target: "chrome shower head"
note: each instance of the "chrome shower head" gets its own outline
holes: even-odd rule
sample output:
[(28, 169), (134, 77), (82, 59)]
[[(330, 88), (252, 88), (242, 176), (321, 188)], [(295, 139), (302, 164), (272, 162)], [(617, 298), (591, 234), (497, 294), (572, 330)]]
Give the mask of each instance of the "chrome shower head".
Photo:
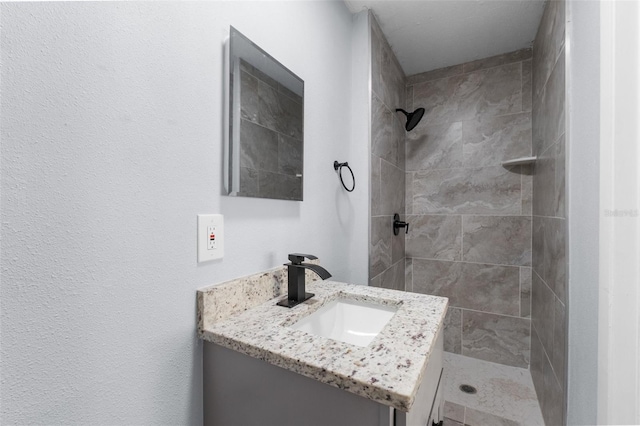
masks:
[(395, 112), (402, 112), (407, 118), (407, 122), (405, 126), (406, 131), (411, 131), (419, 122), (423, 116), (425, 112), (425, 108), (417, 108), (414, 112), (410, 113), (402, 109), (398, 108)]

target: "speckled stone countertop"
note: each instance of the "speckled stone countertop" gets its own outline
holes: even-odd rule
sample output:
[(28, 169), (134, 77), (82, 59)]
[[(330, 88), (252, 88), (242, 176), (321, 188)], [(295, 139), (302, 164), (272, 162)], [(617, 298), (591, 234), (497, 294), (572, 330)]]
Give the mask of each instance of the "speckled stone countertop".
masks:
[[(207, 313), (200, 302), (198, 307), (205, 312), (199, 314), (201, 327), (199, 333), (203, 339), (347, 391), (404, 411), (410, 411), (439, 332), (441, 333), (448, 302), (446, 298), (329, 281), (317, 281), (307, 284), (307, 291), (315, 293), (315, 297), (292, 309), (276, 306), (276, 298), (215, 322), (207, 321)], [(397, 312), (369, 346), (361, 347), (310, 334), (287, 327), (337, 298), (365, 301), (398, 307)]]

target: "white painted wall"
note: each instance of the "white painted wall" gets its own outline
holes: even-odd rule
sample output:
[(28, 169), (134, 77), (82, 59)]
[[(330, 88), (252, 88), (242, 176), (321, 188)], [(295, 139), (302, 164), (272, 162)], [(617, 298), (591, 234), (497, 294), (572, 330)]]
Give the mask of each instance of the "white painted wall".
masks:
[(600, 115), (600, 46), (599, 2), (568, 1), (566, 39), (567, 65), (566, 69), (567, 137), (566, 168), (567, 172), (566, 191), (568, 226), (568, 306), (567, 425), (597, 424), (598, 317), (599, 229), (600, 210), (599, 197)]
[(605, 425), (640, 424), (640, 166), (640, 124), (638, 120), (640, 113), (640, 4), (633, 2), (600, 2), (601, 119), (600, 136), (600, 200), (599, 245), (600, 251), (598, 329), (598, 402), (597, 423)]
[[(315, 253), (338, 280), (367, 283), (367, 160), (357, 160), (366, 147), (352, 144), (352, 43), (352, 18), (342, 2), (233, 2), (3, 3), (1, 9), (2, 42), (1, 73), (1, 263), (1, 424), (198, 424), (202, 421), (201, 345), (195, 335), (195, 292), (197, 288), (280, 265), (292, 251)], [(223, 40), (232, 24), (305, 80), (305, 202), (221, 197)], [(196, 265), (196, 216), (199, 212), (225, 214), (226, 254), (225, 260)], [(354, 163), (359, 186), (352, 195), (343, 192), (331, 164), (337, 159)]]

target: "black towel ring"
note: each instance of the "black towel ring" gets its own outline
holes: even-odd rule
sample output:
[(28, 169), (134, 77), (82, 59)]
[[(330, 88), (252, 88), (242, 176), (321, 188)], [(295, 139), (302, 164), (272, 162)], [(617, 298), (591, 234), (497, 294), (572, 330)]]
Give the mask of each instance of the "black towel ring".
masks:
[[(355, 178), (354, 174), (352, 170), (348, 164), (348, 162), (340, 163), (338, 161), (334, 161), (333, 168), (334, 166), (334, 170), (338, 171), (339, 177), (343, 187), (349, 192), (352, 192), (355, 188)], [(341, 171), (343, 166), (344, 167), (348, 168), (351, 173), (352, 177), (353, 184), (351, 189), (347, 188), (343, 180)]]

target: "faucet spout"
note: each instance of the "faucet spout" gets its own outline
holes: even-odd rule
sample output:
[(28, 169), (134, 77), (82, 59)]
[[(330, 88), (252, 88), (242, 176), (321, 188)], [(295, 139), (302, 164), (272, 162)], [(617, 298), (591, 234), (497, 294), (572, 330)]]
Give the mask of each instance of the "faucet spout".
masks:
[(305, 292), (305, 269), (311, 270), (319, 276), (323, 280), (331, 277), (331, 274), (321, 266), (302, 262), (305, 257), (311, 259), (318, 259), (312, 255), (296, 254), (288, 255), (291, 262), (286, 264), (288, 273), (288, 294), (286, 298), (278, 302), (277, 305), (283, 306), (291, 308), (314, 296), (314, 294)]

